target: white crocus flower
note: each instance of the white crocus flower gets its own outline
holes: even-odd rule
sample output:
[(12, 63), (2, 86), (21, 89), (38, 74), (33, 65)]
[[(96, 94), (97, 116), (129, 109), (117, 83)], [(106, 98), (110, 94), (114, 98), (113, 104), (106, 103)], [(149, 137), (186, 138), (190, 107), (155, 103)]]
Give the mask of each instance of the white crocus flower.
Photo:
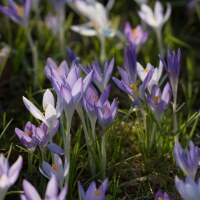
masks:
[(31, 113), (34, 117), (40, 120), (46, 124), (49, 127), (58, 119), (61, 114), (62, 109), (61, 106), (60, 102), (58, 101), (56, 106), (55, 108), (55, 103), (53, 95), (49, 89), (47, 89), (44, 94), (43, 99), (43, 108), (44, 112), (42, 112), (31, 102), (25, 97), (23, 95), (23, 101), (26, 107)]
[(71, 30), (72, 30), (86, 36), (94, 36), (98, 35), (106, 37), (111, 37), (115, 35), (115, 31), (110, 27), (110, 22), (108, 18), (108, 12), (111, 8), (112, 5), (114, 1), (112, 0), (110, 4), (109, 3), (107, 8), (106, 8), (100, 3), (96, 1), (89, 1), (75, 0), (74, 5), (76, 10), (86, 17), (90, 20), (88, 23), (80, 25), (73, 25), (71, 26)]
[(139, 14), (140, 18), (144, 21), (150, 26), (157, 29), (162, 29), (163, 24), (167, 21), (171, 13), (171, 6), (168, 2), (167, 7), (167, 9), (165, 15), (164, 15), (163, 11), (163, 7), (161, 3), (158, 1), (156, 1), (154, 9), (154, 13), (153, 11), (148, 5), (144, 4), (141, 5), (141, 9), (138, 14)]
[(141, 64), (137, 62), (137, 72), (139, 77), (141, 81), (144, 81), (150, 70), (153, 69), (153, 75), (152, 75), (150, 80), (149, 80), (147, 88), (150, 93), (152, 88), (153, 85), (158, 83), (161, 77), (163, 69), (163, 65), (160, 63), (158, 68), (154, 68), (149, 62), (146, 67), (147, 68), (143, 68)]

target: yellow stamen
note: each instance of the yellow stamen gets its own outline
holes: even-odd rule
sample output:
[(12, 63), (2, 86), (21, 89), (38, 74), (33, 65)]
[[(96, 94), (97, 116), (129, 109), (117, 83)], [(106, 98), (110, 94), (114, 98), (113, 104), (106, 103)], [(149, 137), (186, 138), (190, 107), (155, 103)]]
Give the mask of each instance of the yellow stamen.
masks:
[(24, 17), (24, 8), (23, 10), (22, 6), (17, 6), (17, 9), (16, 10), (18, 14), (22, 17)]
[(47, 104), (45, 105), (44, 106), (44, 110), (45, 112), (48, 106), (48, 104)]
[(163, 198), (159, 197), (158, 196), (158, 200), (165, 200)]
[(128, 86), (133, 90), (137, 97), (139, 97), (139, 92), (137, 86), (133, 83)]
[(101, 192), (100, 190), (95, 190), (95, 195), (96, 197), (100, 196)]
[(28, 130), (27, 129), (26, 134), (30, 137), (31, 136), (31, 132)]
[(149, 68), (145, 68), (144, 71), (148, 73), (150, 70)]
[(98, 100), (98, 96), (95, 95), (92, 97), (96, 100)]
[(52, 168), (57, 172), (59, 172), (58, 165), (57, 167), (56, 163), (52, 163)]
[(137, 28), (133, 29), (132, 30), (132, 35), (135, 39), (137, 36), (138, 31)]
[(154, 98), (154, 102), (157, 106), (158, 102), (159, 104), (160, 98), (159, 96), (155, 96)]
[(92, 21), (92, 25), (97, 32), (99, 30), (99, 26), (97, 22), (96, 21)]

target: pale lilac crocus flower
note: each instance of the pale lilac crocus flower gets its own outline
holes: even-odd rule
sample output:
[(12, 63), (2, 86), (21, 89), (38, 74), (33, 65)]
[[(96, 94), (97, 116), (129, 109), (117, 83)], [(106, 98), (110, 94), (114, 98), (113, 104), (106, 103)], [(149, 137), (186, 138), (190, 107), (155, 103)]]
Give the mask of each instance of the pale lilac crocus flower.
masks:
[(55, 37), (58, 35), (60, 26), (59, 25), (59, 20), (57, 15), (49, 14), (48, 14), (45, 19), (46, 26), (50, 29), (53, 34), (54, 38)]
[(170, 200), (170, 199), (167, 193), (164, 192), (164, 194), (160, 189), (156, 194), (155, 199), (153, 200)]
[(38, 141), (36, 135), (36, 126), (32, 124), (30, 123), (32, 122), (27, 122), (25, 126), (24, 131), (20, 130), (19, 128), (15, 128), (15, 132), (22, 143), (26, 148), (32, 152), (34, 152), (35, 149), (38, 144)]
[[(45, 200), (65, 200), (66, 198), (67, 190), (67, 186), (64, 186), (59, 194), (56, 178), (55, 176), (52, 176), (47, 185), (46, 191), (45, 194)], [(40, 200), (42, 199), (37, 191), (33, 185), (26, 180), (23, 180), (22, 187), (23, 185), (24, 195), (23, 193), (20, 197), (21, 200)]]
[(128, 21), (125, 25), (124, 29), (124, 33), (126, 38), (128, 42), (135, 46), (137, 50), (138, 53), (139, 51), (139, 50), (143, 44), (147, 41), (149, 33), (143, 29), (141, 25), (137, 25), (134, 29), (132, 28), (129, 22)]
[(65, 178), (67, 175), (69, 171), (69, 164), (66, 159), (63, 167), (63, 163), (60, 157), (56, 154), (54, 154), (54, 160), (52, 164), (52, 165), (44, 161), (42, 163), (42, 173), (46, 178), (50, 179), (52, 176), (53, 175), (55, 176), (60, 189), (63, 187), (64, 182)]
[(176, 175), (175, 180), (176, 187), (179, 193), (183, 199), (184, 200), (199, 200), (200, 198), (200, 177), (196, 182), (191, 176), (187, 176), (185, 180), (185, 181), (180, 180)]
[(104, 65), (103, 69), (102, 71), (99, 62), (97, 60), (92, 64), (92, 68), (91, 66), (86, 66), (88, 67), (81, 66), (82, 70), (87, 74), (89, 74), (93, 69), (94, 71), (94, 72), (93, 76), (92, 81), (101, 92), (103, 92), (106, 88), (107, 87), (111, 76), (113, 71), (114, 65), (114, 57), (110, 62), (106, 61)]
[(108, 10), (100, 3), (96, 1), (91, 1), (75, 0), (74, 5), (75, 9), (83, 15), (87, 17), (90, 21), (88, 23), (80, 25), (72, 25), (70, 29), (78, 33), (85, 36), (94, 36), (99, 35), (105, 37), (112, 37), (115, 35), (115, 31), (110, 27), (110, 22), (108, 18)]
[(166, 84), (163, 89), (163, 93), (157, 85), (153, 85), (152, 88), (151, 93), (149, 94), (147, 94), (147, 100), (146, 98), (147, 104), (152, 111), (155, 117), (158, 122), (161, 122), (163, 117), (163, 114), (170, 102), (171, 96), (171, 88), (169, 83), (166, 83)]
[(23, 0), (21, 5), (16, 4), (13, 0), (8, 0), (9, 6), (9, 7), (0, 6), (0, 11), (9, 17), (14, 21), (20, 25), (25, 27), (27, 26), (29, 21), (29, 17), (31, 6), (31, 0)]
[(108, 187), (108, 179), (105, 179), (101, 185), (100, 185), (98, 189), (97, 189), (96, 185), (94, 181), (90, 183), (90, 184), (86, 192), (84, 191), (83, 187), (79, 181), (78, 184), (79, 189), (82, 199), (83, 200), (105, 200), (105, 197), (106, 191)]
[(149, 72), (149, 71), (153, 69), (153, 73), (151, 78), (150, 79), (148, 83), (148, 86), (147, 87), (149, 92), (151, 92), (152, 87), (154, 84), (158, 84), (159, 81), (161, 77), (163, 69), (163, 65), (160, 64), (158, 68), (154, 68), (149, 62), (146, 67), (147, 68), (143, 68), (143, 66), (139, 63), (137, 61), (137, 72), (138, 76), (142, 82), (143, 81), (144, 81), (147, 76)]
[(102, 104), (94, 104), (94, 108), (99, 122), (104, 130), (108, 128), (111, 125), (115, 118), (117, 114), (118, 110), (117, 102), (115, 98), (112, 103), (111, 105), (108, 100), (106, 101)]
[(160, 1), (156, 1), (154, 9), (154, 13), (153, 11), (148, 5), (144, 4), (141, 5), (141, 9), (138, 13), (141, 19), (147, 23), (147, 24), (153, 28), (161, 30), (163, 25), (167, 21), (170, 16), (171, 12), (171, 7), (169, 3), (167, 5), (167, 10), (165, 14), (163, 12), (163, 7)]
[(194, 145), (194, 144), (191, 140), (189, 144), (189, 149), (185, 150), (182, 147), (178, 140), (175, 141), (174, 152), (174, 156), (177, 164), (184, 173), (186, 176), (190, 176), (194, 179), (197, 172), (198, 167), (199, 155), (198, 151), (198, 147)]
[(0, 200), (3, 200), (5, 196), (7, 191), (16, 181), (18, 177), (21, 170), (23, 161), (22, 156), (19, 156), (16, 162), (10, 167), (8, 161), (4, 156), (3, 154), (0, 154)]
[(45, 147), (47, 147), (51, 152), (56, 153), (60, 155), (62, 155), (64, 154), (64, 150), (56, 144), (55, 143), (51, 143), (51, 140), (57, 132), (59, 127), (59, 120), (56, 120), (52, 128), (52, 132), (50, 134), (50, 131), (48, 127), (45, 123), (43, 123), (38, 127), (36, 129), (36, 137), (38, 141), (38, 145), (41, 151), (42, 155), (42, 160), (44, 159), (44, 155), (43, 155)]
[(26, 107), (31, 113), (34, 117), (40, 120), (46, 124), (50, 129), (51, 126), (51, 129), (53, 125), (60, 116), (62, 111), (62, 108), (58, 98), (56, 108), (55, 106), (55, 102), (54, 97), (50, 90), (48, 89), (47, 89), (44, 94), (43, 99), (43, 104), (42, 102), (44, 113), (44, 114), (31, 102), (25, 97), (23, 95), (23, 101)]

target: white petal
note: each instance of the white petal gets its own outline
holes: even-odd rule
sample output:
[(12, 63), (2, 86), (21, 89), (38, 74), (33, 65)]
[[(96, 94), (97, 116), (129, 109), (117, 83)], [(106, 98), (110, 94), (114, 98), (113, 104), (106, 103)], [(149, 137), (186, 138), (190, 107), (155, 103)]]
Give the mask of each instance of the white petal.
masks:
[(50, 103), (47, 107), (46, 111), (45, 112), (45, 118), (48, 123), (49, 123), (53, 122), (57, 120), (57, 114), (55, 109)]
[(52, 104), (53, 108), (55, 105), (54, 97), (52, 93), (49, 89), (47, 89), (44, 94), (43, 99), (43, 110), (45, 111), (47, 108), (48, 104)]
[(36, 106), (25, 97), (23, 95), (23, 101), (26, 107), (31, 113), (34, 117), (42, 121), (45, 121), (44, 115), (42, 113)]
[(72, 31), (77, 32), (82, 35), (87, 36), (96, 36), (97, 34), (96, 30), (86, 27), (79, 25), (81, 26), (76, 26), (72, 25), (71, 28)]

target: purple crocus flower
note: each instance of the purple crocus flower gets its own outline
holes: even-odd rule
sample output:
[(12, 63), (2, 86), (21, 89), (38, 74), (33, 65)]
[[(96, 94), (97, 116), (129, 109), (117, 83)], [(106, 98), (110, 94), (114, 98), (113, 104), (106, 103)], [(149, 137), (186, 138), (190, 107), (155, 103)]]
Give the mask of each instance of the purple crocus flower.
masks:
[(100, 103), (94, 104), (95, 111), (98, 119), (100, 123), (104, 130), (108, 128), (114, 120), (116, 116), (118, 109), (117, 102), (115, 98), (112, 103), (111, 105), (107, 99), (103, 104)]
[(159, 57), (164, 66), (166, 71), (168, 74), (170, 82), (172, 89), (174, 101), (176, 102), (178, 86), (178, 82), (180, 70), (180, 62), (181, 52), (179, 48), (176, 54), (175, 50), (174, 52), (171, 52), (169, 48), (168, 47), (167, 55), (167, 59), (166, 63), (161, 55), (159, 55)]
[(83, 106), (91, 121), (96, 122), (97, 118), (94, 106), (96, 105), (94, 104), (101, 106), (106, 100), (107, 102), (108, 97), (110, 93), (110, 86), (109, 84), (99, 97), (97, 90), (91, 85), (90, 85), (87, 90), (82, 100)]
[(31, 6), (31, 0), (21, 0), (21, 6), (16, 4), (13, 0), (8, 0), (9, 6), (9, 7), (0, 6), (0, 11), (9, 17), (14, 21), (19, 24), (23, 26), (27, 26), (29, 21), (29, 17)]
[(60, 157), (56, 154), (54, 154), (54, 161), (51, 166), (49, 163), (48, 163), (44, 161), (42, 163), (42, 169), (43, 169), (42, 173), (46, 178), (50, 179), (52, 176), (53, 175), (55, 176), (58, 184), (61, 189), (63, 186), (64, 180), (67, 175), (69, 171), (69, 164), (66, 159), (63, 167), (63, 163)]
[(36, 137), (38, 141), (38, 145), (40, 148), (42, 152), (45, 147), (47, 147), (51, 152), (56, 153), (60, 155), (62, 155), (64, 154), (64, 150), (60, 147), (54, 143), (49, 143), (57, 132), (59, 127), (59, 120), (56, 120), (54, 123), (51, 134), (50, 135), (49, 128), (45, 123), (43, 123), (38, 127), (36, 129)]
[(94, 108), (94, 104), (98, 102), (98, 100), (99, 96), (97, 91), (93, 85), (92, 87), (92, 83), (88, 88), (83, 98), (82, 99), (82, 103), (84, 108), (90, 119), (91, 120), (95, 122), (96, 122), (97, 119)]
[[(67, 187), (66, 186), (64, 187), (63, 188), (59, 194), (58, 191), (58, 187), (57, 182), (55, 176), (52, 176), (47, 185), (47, 186), (45, 194), (45, 200), (65, 200), (66, 198), (67, 191)], [(23, 180), (22, 187), (23, 185), (24, 194), (23, 194), (20, 196), (21, 200), (40, 200), (42, 199), (33, 185), (26, 180)]]
[(102, 72), (99, 64), (97, 60), (92, 64), (92, 68), (91, 66), (85, 67), (81, 66), (83, 71), (87, 74), (89, 74), (93, 69), (94, 71), (94, 73), (92, 81), (101, 92), (106, 89), (107, 86), (113, 71), (114, 65), (114, 57), (110, 62), (106, 61)]
[[(55, 62), (51, 59), (47, 59), (47, 64), (45, 68), (45, 72), (47, 76), (50, 80), (57, 94), (58, 98), (62, 103), (66, 116), (69, 120), (72, 116), (77, 105), (85, 92), (89, 86), (91, 82), (93, 74), (93, 70), (83, 79), (80, 75), (80, 71), (76, 64), (74, 63), (70, 69), (67, 66), (66, 62), (64, 62), (59, 68), (63, 73), (58, 72), (56, 69)], [(62, 65), (64, 67), (60, 68)]]
[(132, 83), (128, 76), (128, 73), (121, 68), (118, 68), (118, 70), (122, 79), (123, 80), (116, 79), (118, 78), (113, 77), (113, 80), (118, 87), (124, 92), (127, 93), (133, 102), (131, 105), (133, 106), (140, 105), (141, 107), (141, 100), (144, 101), (146, 100), (146, 95), (145, 91), (148, 86), (154, 72), (154, 69), (151, 69), (148, 73), (141, 85), (138, 88), (136, 81)]
[(127, 45), (125, 49), (124, 56), (124, 62), (125, 70), (120, 67), (118, 67), (118, 70), (121, 77), (121, 80), (117, 79), (118, 78), (113, 77), (113, 80), (118, 87), (123, 91), (128, 94), (132, 96), (132, 92), (135, 100), (138, 95), (138, 89), (136, 86), (137, 73), (136, 64), (136, 51), (135, 46), (131, 45)]
[(67, 47), (66, 51), (67, 55), (68, 58), (71, 64), (75, 63), (78, 64), (80, 60), (80, 56), (79, 58), (71, 48)]
[(156, 193), (155, 200), (170, 200), (170, 199), (167, 193), (164, 192), (164, 193), (160, 190)]
[(152, 111), (157, 121), (159, 122), (161, 121), (163, 117), (162, 117), (164, 112), (169, 104), (171, 97), (171, 89), (169, 83), (167, 83), (164, 88), (162, 94), (160, 89), (157, 85), (153, 85), (152, 88), (151, 94), (147, 94), (147, 104)]
[(189, 148), (188, 150), (184, 150), (181, 146), (181, 145), (178, 140), (176, 140), (174, 148), (174, 156), (177, 164), (184, 173), (187, 176), (191, 176), (194, 180), (198, 167), (199, 155), (198, 151), (198, 147), (194, 145), (194, 144), (191, 140), (189, 144)]
[(136, 28), (132, 29), (132, 28), (129, 22), (128, 21), (125, 25), (124, 32), (126, 38), (128, 42), (135, 46), (137, 50), (137, 52), (138, 52), (142, 45), (147, 41), (149, 33), (142, 28), (141, 25), (137, 25)]
[(0, 200), (3, 200), (5, 196), (7, 191), (16, 181), (19, 175), (20, 171), (21, 170), (23, 161), (22, 156), (19, 156), (16, 162), (10, 167), (9, 166), (8, 160), (5, 158), (3, 154), (0, 154)]
[(191, 176), (187, 176), (185, 180), (185, 181), (180, 180), (176, 175), (175, 180), (176, 187), (179, 193), (183, 199), (184, 200), (199, 200), (200, 198), (200, 178), (199, 178), (196, 183)]
[(38, 143), (38, 141), (36, 135), (36, 129), (35, 125), (31, 124), (31, 122), (27, 122), (25, 126), (24, 131), (21, 130), (17, 128), (15, 128), (15, 132), (22, 143), (27, 149), (33, 152), (35, 149)]
[(101, 185), (100, 185), (98, 189), (97, 190), (96, 185), (94, 181), (90, 183), (90, 184), (86, 192), (84, 191), (83, 187), (79, 181), (78, 183), (79, 191), (80, 191), (82, 199), (85, 200), (105, 200), (105, 194), (108, 187), (108, 179), (105, 179)]

